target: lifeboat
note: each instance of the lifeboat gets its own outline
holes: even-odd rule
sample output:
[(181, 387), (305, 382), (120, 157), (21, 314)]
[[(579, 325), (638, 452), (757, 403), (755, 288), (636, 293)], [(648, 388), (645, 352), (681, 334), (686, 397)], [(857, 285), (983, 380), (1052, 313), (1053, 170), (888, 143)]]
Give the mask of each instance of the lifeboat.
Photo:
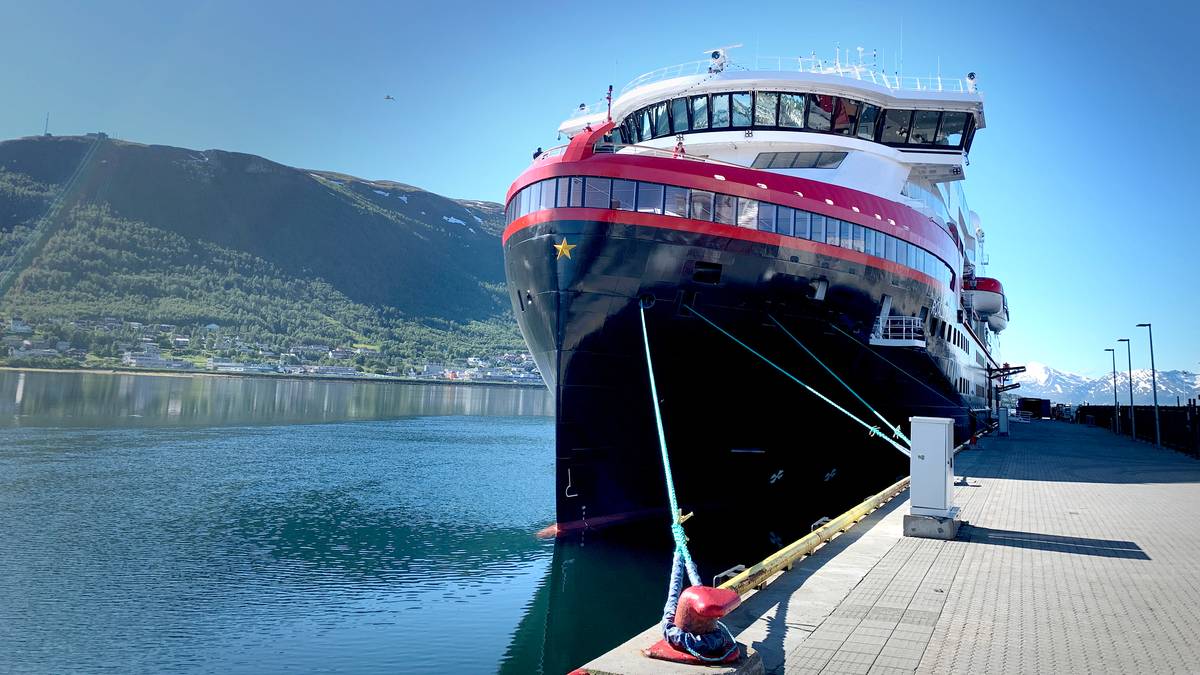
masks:
[(1007, 303), (1003, 288), (1000, 282), (994, 278), (982, 277), (976, 277), (973, 283), (968, 282), (964, 288), (964, 293), (969, 304), (982, 318), (986, 319), (989, 326), (994, 332), (1000, 332), (1006, 328), (1008, 319), (1008, 310)]

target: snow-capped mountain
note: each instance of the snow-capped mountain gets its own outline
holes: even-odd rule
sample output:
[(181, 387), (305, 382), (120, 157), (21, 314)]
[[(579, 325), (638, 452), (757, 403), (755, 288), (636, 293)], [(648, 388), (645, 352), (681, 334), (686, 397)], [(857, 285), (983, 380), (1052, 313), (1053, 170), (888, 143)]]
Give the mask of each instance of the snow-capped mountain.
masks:
[[(1060, 371), (1041, 363), (1029, 362), (1026, 366), (1026, 372), (1014, 376), (1011, 381), (1021, 383), (1021, 387), (1011, 392), (1018, 396), (1046, 398), (1059, 403), (1091, 403), (1100, 404), (1111, 403), (1113, 394), (1112, 376), (1093, 378)], [(1157, 375), (1158, 398), (1160, 404), (1175, 404), (1177, 397), (1186, 402), (1188, 398), (1200, 398), (1200, 375), (1186, 371), (1175, 370), (1167, 371), (1158, 370)], [(1152, 378), (1150, 369), (1133, 370), (1134, 403), (1139, 404), (1152, 404)], [(1117, 399), (1123, 404), (1128, 403), (1129, 389), (1129, 378), (1126, 372), (1117, 371)]]

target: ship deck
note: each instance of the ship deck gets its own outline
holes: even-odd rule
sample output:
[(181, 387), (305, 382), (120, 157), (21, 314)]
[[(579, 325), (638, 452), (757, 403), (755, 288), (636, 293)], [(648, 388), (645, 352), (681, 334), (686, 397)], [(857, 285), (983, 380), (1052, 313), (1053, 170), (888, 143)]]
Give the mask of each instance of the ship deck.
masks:
[(1118, 437), (1101, 429), (1048, 421), (1014, 425), (1008, 438), (990, 438), (956, 458), (956, 473), (968, 479), (954, 493), (964, 524), (954, 541), (902, 537), (902, 518), (909, 506), (902, 494), (756, 592), (752, 591), (726, 623), (753, 655), (739, 666), (726, 668), (677, 666), (641, 657), (638, 651), (660, 637), (656, 626), (582, 668), (590, 674), (678, 673), (1145, 672), (1193, 672), (1200, 660), (1200, 545), (1200, 462), (1185, 455)]

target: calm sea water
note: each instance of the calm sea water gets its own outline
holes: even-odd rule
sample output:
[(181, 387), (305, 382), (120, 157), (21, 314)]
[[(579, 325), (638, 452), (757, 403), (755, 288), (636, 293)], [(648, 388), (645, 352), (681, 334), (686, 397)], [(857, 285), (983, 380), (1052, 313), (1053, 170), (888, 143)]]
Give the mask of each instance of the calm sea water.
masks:
[(0, 672), (147, 672), (564, 673), (657, 620), (670, 554), (669, 535), (546, 542), (533, 534), (553, 520), (553, 432), (550, 397), (540, 389), (291, 380), (0, 371)]

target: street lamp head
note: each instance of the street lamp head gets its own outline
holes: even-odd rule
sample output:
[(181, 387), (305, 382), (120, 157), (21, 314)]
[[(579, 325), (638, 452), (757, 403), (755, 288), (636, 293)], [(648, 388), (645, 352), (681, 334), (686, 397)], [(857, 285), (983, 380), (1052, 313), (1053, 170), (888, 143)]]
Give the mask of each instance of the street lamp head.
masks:
[(1113, 352), (1115, 351), (1114, 348), (1107, 348), (1103, 351), (1109, 352)]
[(1118, 339), (1118, 342), (1126, 342), (1126, 343), (1130, 342), (1130, 340), (1126, 338), (1121, 338), (1123, 339)]
[(1137, 327), (1149, 327), (1152, 325), (1149, 323), (1140, 323), (1135, 326)]

